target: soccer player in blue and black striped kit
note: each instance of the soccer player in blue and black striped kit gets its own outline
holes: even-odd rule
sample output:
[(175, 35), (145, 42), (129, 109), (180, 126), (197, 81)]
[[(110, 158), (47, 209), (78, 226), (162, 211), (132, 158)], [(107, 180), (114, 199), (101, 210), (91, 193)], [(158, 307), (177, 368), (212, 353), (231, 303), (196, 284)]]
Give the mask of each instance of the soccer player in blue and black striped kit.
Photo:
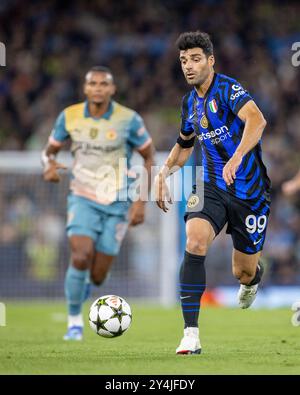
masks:
[(231, 234), (233, 244), (232, 265), (233, 273), (240, 283), (238, 302), (241, 308), (248, 308), (254, 300), (263, 271), (259, 260), (265, 239), (270, 206), (270, 182), (261, 155), (261, 146), (260, 142), (266, 122), (261, 112), (249, 94), (236, 80), (225, 75), (214, 73), (214, 63), (213, 46), (208, 34), (198, 31), (181, 34), (177, 42), (182, 69), (187, 82), (193, 89), (184, 96), (182, 104), (182, 120), (180, 134), (164, 165), (155, 180), (157, 205), (166, 212), (170, 201), (166, 178), (174, 172), (174, 166), (183, 166), (192, 153), (195, 139), (199, 141), (202, 153), (203, 180), (198, 180), (188, 201), (185, 215), (187, 240), (185, 253), (180, 272), (180, 295), (185, 326), (183, 339), (176, 350), (176, 354), (199, 354), (201, 350), (198, 325), (198, 319), (201, 297), (205, 289), (206, 281), (204, 261), (210, 244), (227, 223), (227, 233)]

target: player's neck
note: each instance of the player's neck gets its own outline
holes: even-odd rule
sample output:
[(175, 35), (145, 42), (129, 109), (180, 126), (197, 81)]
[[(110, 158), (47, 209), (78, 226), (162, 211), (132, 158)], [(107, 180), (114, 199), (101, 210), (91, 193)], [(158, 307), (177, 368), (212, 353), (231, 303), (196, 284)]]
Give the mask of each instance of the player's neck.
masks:
[(109, 102), (107, 103), (103, 103), (99, 104), (97, 103), (89, 102), (88, 104), (88, 108), (89, 112), (92, 117), (98, 118), (104, 115), (108, 110), (109, 106)]
[(202, 85), (195, 86), (196, 91), (199, 97), (204, 97), (210, 86), (214, 77), (214, 71), (212, 68), (212, 70), (208, 76), (207, 78)]

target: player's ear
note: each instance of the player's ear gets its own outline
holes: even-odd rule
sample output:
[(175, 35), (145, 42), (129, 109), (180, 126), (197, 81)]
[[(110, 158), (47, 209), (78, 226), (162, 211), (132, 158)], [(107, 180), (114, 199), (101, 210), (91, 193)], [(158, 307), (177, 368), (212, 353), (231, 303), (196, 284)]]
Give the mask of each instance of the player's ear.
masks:
[(215, 60), (214, 55), (210, 55), (208, 59), (209, 66), (212, 67), (214, 66), (215, 62)]
[(111, 90), (112, 94), (113, 96), (115, 94), (117, 89), (115, 84), (113, 84), (112, 87), (112, 92)]

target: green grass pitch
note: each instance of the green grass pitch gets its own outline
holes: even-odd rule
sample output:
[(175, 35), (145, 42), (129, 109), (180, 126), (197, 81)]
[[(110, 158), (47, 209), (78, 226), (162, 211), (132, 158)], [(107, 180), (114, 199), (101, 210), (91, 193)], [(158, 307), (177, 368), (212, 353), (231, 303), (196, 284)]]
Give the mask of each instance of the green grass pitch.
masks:
[[(64, 321), (65, 308), (63, 303), (6, 303), (7, 323), (6, 327), (0, 327), (0, 374), (146, 374), (197, 374), (300, 374), (300, 327), (294, 327), (291, 323), (292, 311), (288, 309), (266, 310), (245, 310), (222, 308), (203, 308), (200, 315), (202, 354), (191, 356), (175, 356), (175, 349), (178, 345), (182, 335), (182, 324), (180, 308), (164, 309), (160, 307), (137, 305), (132, 304), (133, 320), (131, 327), (123, 336), (112, 339), (101, 338), (92, 332), (86, 318), (85, 335), (83, 342), (64, 342), (62, 338), (66, 325)], [(88, 306), (84, 312), (87, 318)]]

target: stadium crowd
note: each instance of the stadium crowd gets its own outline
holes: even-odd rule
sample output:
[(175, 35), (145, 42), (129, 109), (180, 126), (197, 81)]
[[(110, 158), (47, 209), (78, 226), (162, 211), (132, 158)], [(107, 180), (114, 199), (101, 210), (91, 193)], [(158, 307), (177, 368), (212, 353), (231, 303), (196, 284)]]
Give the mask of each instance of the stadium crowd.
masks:
[[(117, 2), (106, 0), (93, 1), (75, 0), (61, 2), (57, 0), (34, 1), (14, 0), (2, 0), (0, 6), (0, 41), (6, 45), (7, 66), (0, 68), (0, 150), (40, 150), (44, 145), (58, 113), (66, 106), (82, 100), (82, 82), (85, 72), (91, 65), (100, 64), (109, 66), (113, 71), (118, 89), (115, 99), (137, 110), (142, 114), (153, 137), (157, 150), (169, 150), (175, 143), (179, 128), (181, 99), (187, 88), (180, 69), (175, 41), (180, 32), (197, 29), (209, 32), (215, 45), (216, 71), (229, 75), (239, 80), (252, 95), (262, 110), (268, 122), (263, 141), (264, 159), (268, 166), (273, 186), (272, 212), (264, 254), (269, 263), (265, 282), (275, 284), (300, 284), (300, 225), (299, 198), (287, 199), (281, 193), (282, 182), (295, 174), (300, 165), (300, 68), (292, 65), (292, 43), (300, 40), (300, 2), (263, 1), (255, 0), (250, 3), (233, 0), (211, 0), (201, 1), (183, 0), (145, 1), (124, 0)], [(5, 236), (0, 234), (0, 244), (5, 242)]]

